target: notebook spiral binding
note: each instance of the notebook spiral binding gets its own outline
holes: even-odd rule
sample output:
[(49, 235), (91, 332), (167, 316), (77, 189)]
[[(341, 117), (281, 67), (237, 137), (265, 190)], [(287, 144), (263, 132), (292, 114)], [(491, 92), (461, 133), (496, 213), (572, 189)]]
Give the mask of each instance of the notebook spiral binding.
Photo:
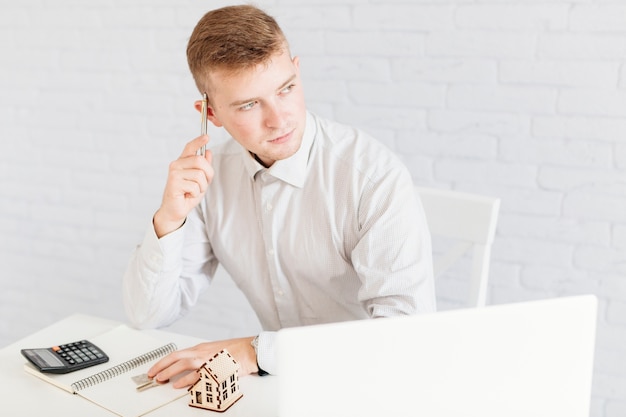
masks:
[(102, 371), (71, 384), (72, 389), (76, 392), (98, 384), (136, 368), (146, 363), (157, 359), (176, 350), (177, 348), (173, 342), (134, 358), (115, 366)]

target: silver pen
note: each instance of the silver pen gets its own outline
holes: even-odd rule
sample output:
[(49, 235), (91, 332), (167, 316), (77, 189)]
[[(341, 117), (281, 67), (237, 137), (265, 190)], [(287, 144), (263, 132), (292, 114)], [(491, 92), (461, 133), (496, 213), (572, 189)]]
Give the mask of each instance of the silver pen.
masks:
[[(203, 95), (201, 113), (201, 135), (207, 135), (207, 124), (208, 114), (207, 116), (208, 108), (208, 97), (206, 91)], [(205, 156), (206, 150), (206, 145), (203, 145), (199, 151), (201, 156)]]

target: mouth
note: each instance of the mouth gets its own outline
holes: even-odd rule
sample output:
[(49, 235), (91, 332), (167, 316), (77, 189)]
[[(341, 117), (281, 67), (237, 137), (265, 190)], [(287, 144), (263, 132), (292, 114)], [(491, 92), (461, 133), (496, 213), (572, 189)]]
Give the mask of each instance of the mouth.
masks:
[(274, 144), (279, 144), (287, 142), (292, 136), (295, 129), (283, 135), (270, 140), (269, 139), (269, 143)]

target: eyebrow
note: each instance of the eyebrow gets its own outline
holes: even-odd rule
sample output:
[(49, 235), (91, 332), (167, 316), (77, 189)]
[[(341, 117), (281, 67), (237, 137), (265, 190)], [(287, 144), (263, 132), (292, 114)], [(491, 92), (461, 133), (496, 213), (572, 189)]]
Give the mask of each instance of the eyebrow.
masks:
[[(240, 106), (251, 102), (260, 100), (260, 97), (256, 97), (247, 99), (241, 100), (239, 100), (235, 101), (230, 104), (230, 107), (238, 107)], [(296, 74), (293, 74), (290, 78), (281, 85), (276, 91), (279, 91), (285, 88), (296, 79)]]

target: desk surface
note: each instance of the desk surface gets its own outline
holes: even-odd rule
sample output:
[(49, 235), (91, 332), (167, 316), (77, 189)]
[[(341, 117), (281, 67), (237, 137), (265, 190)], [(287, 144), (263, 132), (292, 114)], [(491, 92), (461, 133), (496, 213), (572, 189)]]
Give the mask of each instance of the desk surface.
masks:
[[(83, 315), (73, 315), (39, 331), (0, 350), (0, 389), (2, 401), (0, 408), (2, 415), (9, 415), (13, 417), (41, 415), (63, 415), (67, 417), (81, 416), (100, 417), (112, 417), (112, 413), (78, 396), (70, 394), (23, 371), (25, 360), (20, 352), (21, 348), (51, 346), (59, 342), (91, 338), (117, 326), (119, 322)], [(230, 417), (237, 416), (273, 417), (277, 416), (277, 377), (270, 377), (247, 376), (240, 379), (240, 384), (244, 397), (227, 411), (218, 415)], [(217, 415), (205, 410), (189, 407), (187, 395), (176, 401), (149, 413), (147, 417), (161, 417), (170, 416), (185, 417)], [(193, 346), (203, 340), (163, 331), (149, 330), (148, 332), (166, 341), (175, 341), (179, 347)]]

